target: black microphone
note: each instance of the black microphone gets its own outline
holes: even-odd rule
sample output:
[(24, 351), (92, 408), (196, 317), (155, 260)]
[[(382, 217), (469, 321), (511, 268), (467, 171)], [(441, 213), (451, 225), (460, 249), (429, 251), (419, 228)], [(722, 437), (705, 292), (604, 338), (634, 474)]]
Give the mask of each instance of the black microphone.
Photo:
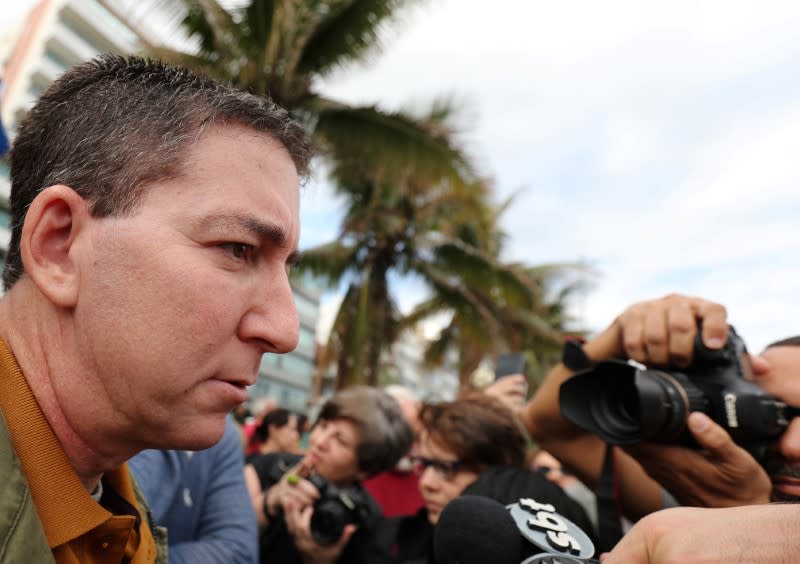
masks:
[(434, 551), (437, 564), (477, 564), (490, 562), (494, 564), (519, 564), (527, 541), (521, 537), (513, 519), (505, 506), (487, 497), (466, 495), (455, 499), (445, 506), (434, 529)]
[[(434, 551), (437, 564), (519, 564), (524, 561), (528, 564), (582, 564), (599, 561), (586, 559), (595, 552), (592, 543), (578, 527), (553, 511), (553, 507), (530, 500), (534, 505), (533, 510), (518, 503), (507, 507), (492, 499), (480, 496), (464, 495), (450, 502), (442, 511), (434, 531)], [(541, 522), (543, 528), (530, 533), (527, 518), (520, 524), (523, 515), (528, 516), (535, 522)], [(566, 543), (562, 543), (566, 534), (579, 546), (580, 551), (575, 551)], [(554, 540), (542, 541), (550, 530), (555, 531)], [(565, 551), (573, 550), (573, 555)]]

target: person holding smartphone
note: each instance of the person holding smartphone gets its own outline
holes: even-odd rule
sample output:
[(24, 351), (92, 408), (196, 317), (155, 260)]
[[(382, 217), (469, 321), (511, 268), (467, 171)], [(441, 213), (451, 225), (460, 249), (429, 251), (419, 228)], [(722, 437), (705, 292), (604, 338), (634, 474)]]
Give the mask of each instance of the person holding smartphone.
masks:
[(505, 353), (497, 357), (493, 381), (481, 390), (486, 394), (499, 400), (516, 414), (519, 414), (526, 404), (528, 388), (526, 373), (527, 364), (525, 353)]

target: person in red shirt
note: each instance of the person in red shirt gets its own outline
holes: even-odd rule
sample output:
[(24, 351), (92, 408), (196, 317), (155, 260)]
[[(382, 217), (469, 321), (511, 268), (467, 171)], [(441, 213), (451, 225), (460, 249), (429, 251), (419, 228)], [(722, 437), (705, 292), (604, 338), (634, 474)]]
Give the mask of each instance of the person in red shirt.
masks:
[(415, 471), (410, 457), (416, 453), (421, 426), (419, 419), (419, 413), (422, 403), (414, 392), (402, 386), (394, 385), (385, 388), (386, 392), (398, 402), (405, 417), (413, 429), (415, 436), (415, 440), (407, 456), (403, 457), (393, 468), (364, 481), (362, 485), (378, 503), (383, 511), (385, 517), (391, 517), (413, 515), (423, 507), (424, 502), (419, 489), (419, 478)]

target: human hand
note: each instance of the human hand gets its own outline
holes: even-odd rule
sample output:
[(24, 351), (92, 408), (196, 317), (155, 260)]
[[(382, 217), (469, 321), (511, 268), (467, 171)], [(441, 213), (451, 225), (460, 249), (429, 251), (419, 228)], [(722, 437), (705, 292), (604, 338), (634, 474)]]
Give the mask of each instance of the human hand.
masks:
[(689, 415), (687, 422), (688, 428), (702, 450), (694, 450), (678, 446), (649, 443), (642, 443), (625, 447), (626, 451), (636, 459), (650, 476), (658, 482), (683, 505), (706, 507), (725, 507), (769, 503), (772, 485), (768, 475), (759, 463), (745, 450), (736, 444), (727, 432), (703, 413), (696, 412)]
[(265, 494), (266, 498), (266, 506), (269, 516), (275, 516), (279, 508), (284, 506), (288, 503), (293, 503), (300, 507), (311, 506), (320, 495), (318, 490), (307, 478), (313, 470), (312, 464), (305, 458), (285, 473), (278, 482), (271, 487)]
[(621, 540), (610, 553), (601, 555), (602, 564), (654, 564), (688, 562), (721, 563), (794, 563), (800, 546), (800, 538), (796, 533), (796, 523), (800, 513), (800, 508), (794, 504), (773, 504), (722, 509), (674, 508), (653, 513), (639, 521)]
[(314, 508), (309, 505), (301, 506), (293, 502), (289, 502), (284, 505), (284, 517), (288, 532), (292, 536), (295, 547), (301, 555), (303, 562), (317, 564), (335, 563), (352, 537), (356, 530), (355, 525), (349, 524), (344, 527), (342, 534), (338, 541), (331, 545), (320, 545), (315, 541), (311, 532), (311, 520)]
[(629, 358), (647, 365), (663, 366), (670, 365), (685, 367), (691, 363), (698, 321), (702, 322), (702, 342), (711, 349), (721, 348), (727, 340), (728, 327), (726, 310), (722, 305), (699, 298), (672, 294), (662, 298), (638, 303), (629, 307), (602, 333), (585, 345), (584, 350), (595, 361), (615, 357)]
[(524, 407), (527, 393), (527, 381), (524, 375), (520, 374), (511, 374), (498, 379), (484, 389), (483, 392), (497, 399), (514, 412), (518, 412)]

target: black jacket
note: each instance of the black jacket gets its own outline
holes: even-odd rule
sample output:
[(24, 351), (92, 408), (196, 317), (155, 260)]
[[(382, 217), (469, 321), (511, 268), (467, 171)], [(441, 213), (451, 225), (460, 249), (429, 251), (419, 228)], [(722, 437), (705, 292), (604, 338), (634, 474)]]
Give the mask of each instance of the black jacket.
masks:
[[(375, 530), (383, 519), (380, 507), (359, 483), (353, 487), (364, 506), (364, 513), (367, 517), (364, 523), (360, 525), (341, 555), (337, 562), (341, 564), (383, 564), (390, 561), (386, 549), (385, 543), (378, 540)], [(262, 533), (260, 539), (260, 559), (262, 563), (298, 564), (302, 561), (282, 518), (278, 515)], [(261, 483), (262, 490), (266, 491), (279, 481), (284, 474), (301, 460), (302, 456), (289, 453), (271, 453), (255, 457), (250, 462), (258, 476)]]
[[(590, 521), (582, 507), (559, 487), (539, 473), (512, 467), (499, 466), (486, 469), (479, 475), (478, 479), (465, 489), (461, 495), (476, 495), (490, 498), (505, 505), (517, 502), (521, 498), (530, 497), (541, 503), (548, 503), (553, 505), (559, 513), (583, 529), (596, 545), (596, 536)], [(434, 526), (428, 522), (426, 509), (422, 508), (415, 516), (387, 519), (382, 526), (379, 535), (393, 559), (394, 564), (435, 564), (433, 546)]]

